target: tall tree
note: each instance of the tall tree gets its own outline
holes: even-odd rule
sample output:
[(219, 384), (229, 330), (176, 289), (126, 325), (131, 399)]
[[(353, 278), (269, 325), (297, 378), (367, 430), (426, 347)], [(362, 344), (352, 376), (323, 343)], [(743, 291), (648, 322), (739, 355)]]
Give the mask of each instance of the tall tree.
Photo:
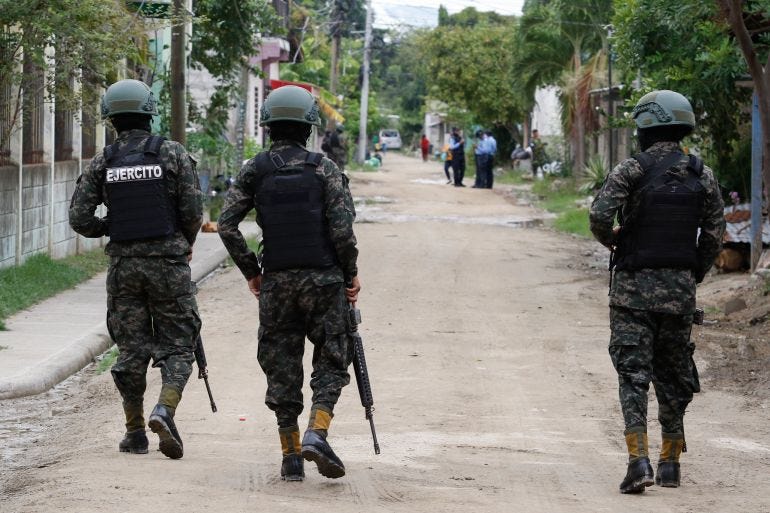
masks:
[[(513, 18), (503, 18), (493, 24), (482, 18), (476, 25), (451, 25), (441, 26), (421, 36), (419, 44), (422, 49), (426, 75), (431, 78), (429, 94), (435, 98), (473, 113), (478, 120), (485, 124), (495, 124), (507, 129), (513, 138), (518, 138), (517, 125), (525, 115), (521, 98), (513, 91), (513, 85), (516, 81), (516, 71), (514, 64), (516, 37), (516, 26)], [(476, 19), (466, 10), (464, 19)]]
[[(597, 55), (603, 52), (606, 29), (612, 15), (612, 0), (528, 0), (524, 5), (521, 23), (521, 41), (526, 52), (522, 65), (532, 71), (539, 52), (545, 52), (549, 65), (541, 70), (537, 70), (524, 80), (528, 90), (533, 85), (558, 85), (561, 90), (565, 127), (570, 135), (570, 144), (574, 170), (579, 173), (585, 166), (586, 129), (588, 121), (589, 93), (597, 71)], [(554, 65), (561, 61), (563, 71), (554, 83)], [(542, 80), (549, 80), (538, 84)]]
[(707, 156), (725, 189), (748, 193), (748, 168), (743, 164), (749, 157), (750, 147), (745, 128), (748, 121), (748, 110), (737, 106), (749, 104), (751, 89), (738, 85), (745, 80), (747, 68), (738, 45), (731, 37), (724, 17), (720, 13), (716, 2), (704, 2), (700, 0), (682, 0), (675, 2), (664, 0), (616, 0), (613, 43), (618, 56), (618, 69), (621, 82), (635, 86), (627, 88), (630, 105), (647, 92), (654, 89), (672, 89), (688, 97), (695, 111), (697, 125), (693, 140)]
[[(759, 105), (759, 112), (762, 128), (762, 141), (763, 153), (762, 166), (764, 187), (766, 197), (770, 186), (770, 51), (770, 15), (768, 2), (740, 2), (728, 0), (717, 0), (722, 12), (742, 52), (752, 78)], [(752, 25), (752, 34), (746, 24)]]

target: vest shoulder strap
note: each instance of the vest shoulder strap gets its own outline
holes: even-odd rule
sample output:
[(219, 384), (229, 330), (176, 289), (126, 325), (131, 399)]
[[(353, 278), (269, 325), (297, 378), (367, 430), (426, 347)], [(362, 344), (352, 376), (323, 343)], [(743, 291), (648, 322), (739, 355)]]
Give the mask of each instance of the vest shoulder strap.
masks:
[(143, 150), (144, 154), (152, 154), (157, 156), (163, 143), (166, 139), (161, 136), (153, 135), (148, 137), (145, 143)]
[(105, 147), (103, 151), (103, 156), (106, 164), (109, 164), (110, 162), (114, 157), (117, 151), (117, 143), (113, 144)]
[(646, 153), (642, 153), (633, 157), (640, 163), (644, 172), (636, 187), (638, 189), (644, 188), (657, 178), (662, 175), (682, 159), (683, 154), (679, 152), (672, 152), (656, 163), (653, 157)]
[(308, 152), (305, 161), (305, 165), (310, 165), (316, 168), (320, 163), (324, 155), (320, 153)]
[(687, 168), (694, 173), (697, 177), (701, 177), (703, 173), (704, 168), (704, 164), (702, 160), (698, 157), (692, 154), (688, 154), (688, 159), (689, 159)]

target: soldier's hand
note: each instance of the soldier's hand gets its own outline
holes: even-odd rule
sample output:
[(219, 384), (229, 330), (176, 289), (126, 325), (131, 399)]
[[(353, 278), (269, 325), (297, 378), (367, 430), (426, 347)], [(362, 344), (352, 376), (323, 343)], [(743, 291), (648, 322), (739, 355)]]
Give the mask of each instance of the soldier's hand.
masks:
[(188, 263), (191, 262), (193, 255), (192, 248), (189, 253), (187, 255), (187, 261)]
[(262, 275), (260, 274), (248, 280), (247, 281), (249, 289), (254, 296), (255, 296), (258, 301), (260, 297), (260, 292), (262, 277)]
[(359, 278), (357, 276), (351, 279), (350, 286), (345, 288), (345, 294), (348, 302), (355, 304), (357, 300), (358, 293), (361, 289)]

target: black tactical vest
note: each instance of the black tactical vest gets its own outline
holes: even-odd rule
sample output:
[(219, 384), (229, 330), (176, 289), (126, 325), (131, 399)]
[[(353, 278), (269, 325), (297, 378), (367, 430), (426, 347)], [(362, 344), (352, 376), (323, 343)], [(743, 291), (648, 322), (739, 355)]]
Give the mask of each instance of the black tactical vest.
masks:
[(705, 196), (705, 190), (700, 181), (703, 170), (703, 162), (690, 154), (686, 178), (668, 173), (670, 169), (680, 163), (684, 155), (678, 151), (668, 155), (656, 164), (653, 157), (645, 153), (634, 156), (645, 171), (633, 194), (641, 194), (641, 200), (637, 211), (633, 213), (633, 219), (623, 226), (618, 246), (615, 268), (619, 270), (637, 270), (645, 268), (658, 268), (697, 269), (697, 237)]
[(117, 143), (105, 148), (104, 153), (106, 165), (104, 180), (109, 208), (109, 234), (111, 241), (130, 241), (143, 239), (168, 237), (176, 232), (176, 219), (174, 203), (169, 194), (167, 184), (167, 171), (159, 158), (159, 150), (165, 138), (150, 135), (143, 146), (139, 147), (140, 138), (131, 139), (120, 151)]
[[(296, 148), (282, 153), (264, 152), (256, 157), (257, 169), (266, 173), (256, 191), (255, 201), (262, 225), (264, 250), (262, 265), (267, 272), (298, 268), (327, 268), (338, 263), (329, 234), (324, 212), (324, 193), (322, 184), (315, 172), (323, 155)], [(304, 158), (304, 164), (292, 166), (285, 165), (285, 160)]]

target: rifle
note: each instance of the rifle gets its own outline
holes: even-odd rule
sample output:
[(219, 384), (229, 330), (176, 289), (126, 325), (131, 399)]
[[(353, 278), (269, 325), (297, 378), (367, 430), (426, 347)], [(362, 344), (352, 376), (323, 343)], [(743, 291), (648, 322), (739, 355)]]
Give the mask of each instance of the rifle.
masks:
[(212, 412), (217, 412), (217, 408), (214, 401), (208, 380), (207, 362), (201, 336), (199, 334), (196, 340), (196, 347), (194, 353), (197, 365), (199, 370), (198, 379), (203, 379), (204, 381), (210, 402)]
[(365, 410), (365, 417), (369, 422), (373, 440), (375, 454), (380, 454), (380, 450), (373, 421), (373, 399), (369, 377), (367, 368), (362, 340), (358, 332), (358, 326), (361, 322), (360, 310), (356, 308), (353, 303), (348, 303), (349, 307), (349, 334), (353, 340), (354, 348), (354, 355), (353, 362), (355, 375), (360, 397), (361, 403)]

